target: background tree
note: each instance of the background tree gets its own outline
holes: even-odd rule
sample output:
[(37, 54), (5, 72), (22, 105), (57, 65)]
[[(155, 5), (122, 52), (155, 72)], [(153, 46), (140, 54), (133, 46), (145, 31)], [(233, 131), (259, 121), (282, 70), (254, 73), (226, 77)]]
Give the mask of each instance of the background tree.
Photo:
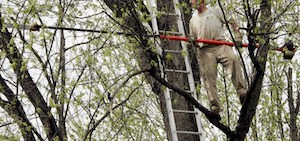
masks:
[[(0, 77), (1, 91), (0, 104), (2, 112), (1, 117), (1, 138), (6, 139), (17, 140), (21, 138), (25, 140), (88, 140), (165, 140), (164, 128), (168, 138), (171, 140), (167, 114), (163, 93), (164, 85), (176, 91), (172, 96), (175, 106), (185, 109), (189, 109), (194, 105), (204, 113), (204, 129), (209, 140), (228, 139), (235, 140), (252, 139), (256, 140), (289, 139), (294, 140), (299, 139), (299, 121), (297, 117), (299, 109), (298, 71), (295, 70), (292, 78), (290, 71), (284, 70), (289, 66), (296, 68), (299, 64), (295, 60), (289, 61), (283, 61), (281, 52), (270, 51), (282, 46), (286, 39), (291, 39), (297, 47), (299, 43), (299, 13), (299, 2), (294, 0), (288, 1), (221, 1), (222, 9), (240, 20), (242, 29), (246, 34), (245, 43), (249, 44), (249, 48), (240, 50), (242, 58), (247, 64), (245, 72), (250, 79), (248, 95), (245, 105), (241, 107), (231, 85), (221, 71), (218, 79), (219, 91), (228, 95), (220, 95), (221, 101), (226, 102), (221, 123), (208, 116), (210, 112), (206, 109), (207, 97), (200, 82), (198, 86), (199, 97), (205, 107), (201, 105), (181, 89), (184, 85), (186, 78), (179, 75), (170, 74), (168, 80), (173, 80), (168, 83), (161, 79), (158, 67), (158, 56), (152, 38), (146, 38), (143, 34), (152, 34), (149, 13), (146, 2), (135, 0), (121, 0), (75, 1), (71, 0), (49, 1), (31, 1), (16, 0), (2, 2), (1, 13), (1, 70)], [(23, 29), (29, 24), (34, 22), (43, 25), (52, 25), (56, 27), (71, 27), (104, 30), (109, 33), (95, 33), (53, 30), (42, 27), (39, 32), (32, 32)], [(178, 129), (196, 131), (194, 116), (180, 115), (176, 117)], [(158, 18), (161, 29), (166, 30), (176, 30), (174, 20), (165, 14)], [(189, 0), (182, 0), (180, 6), (183, 14), (186, 28), (191, 14), (191, 9), (188, 5)], [(184, 69), (183, 65), (179, 58), (180, 55), (169, 54), (174, 58), (166, 61), (170, 68)], [(172, 11), (172, 0), (158, 2), (158, 10), (168, 13)], [(189, 48), (193, 51), (189, 54), (193, 65), (194, 72), (198, 73), (197, 61), (194, 49)], [(164, 41), (162, 46), (179, 48), (179, 42)], [(179, 139), (196, 140), (197, 136), (180, 135)], [(114, 31), (120, 31), (131, 34), (117, 35)], [(199, 80), (199, 74), (195, 74), (195, 79)], [(109, 101), (109, 94), (113, 97), (113, 101)], [(212, 1), (211, 5), (218, 4)], [(230, 31), (227, 38), (230, 39)]]
[[(149, 89), (142, 75), (137, 75), (142, 72), (138, 67), (138, 61), (134, 60), (138, 50), (134, 50), (132, 42), (125, 40), (123, 36), (115, 35), (111, 33), (106, 34), (81, 32), (63, 31), (57, 29), (51, 30), (43, 27), (37, 32), (25, 30), (29, 24), (36, 22), (40, 25), (52, 25), (56, 27), (71, 27), (95, 29), (101, 29), (114, 32), (118, 27), (112, 24), (112, 20), (106, 15), (113, 15), (100, 1), (89, 2), (83, 1), (3, 1), (1, 9), (1, 94), (1, 138), (8, 140), (51, 140), (89, 140), (142, 140), (146, 138), (150, 140), (164, 140), (161, 115), (158, 111), (156, 97)], [(108, 93), (116, 94), (112, 103), (108, 98)], [(112, 106), (113, 114), (109, 113)]]

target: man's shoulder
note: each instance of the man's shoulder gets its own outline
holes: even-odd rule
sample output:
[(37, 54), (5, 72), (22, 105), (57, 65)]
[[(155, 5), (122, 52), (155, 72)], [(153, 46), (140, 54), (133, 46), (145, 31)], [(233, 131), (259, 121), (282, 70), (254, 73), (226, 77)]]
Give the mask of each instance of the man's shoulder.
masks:
[(208, 7), (209, 11), (216, 12), (220, 12), (221, 11), (220, 7), (216, 6), (212, 7), (209, 7), (209, 9)]
[(196, 10), (192, 12), (191, 19), (189, 20), (194, 20), (198, 15), (199, 17), (198, 12), (197, 10)]

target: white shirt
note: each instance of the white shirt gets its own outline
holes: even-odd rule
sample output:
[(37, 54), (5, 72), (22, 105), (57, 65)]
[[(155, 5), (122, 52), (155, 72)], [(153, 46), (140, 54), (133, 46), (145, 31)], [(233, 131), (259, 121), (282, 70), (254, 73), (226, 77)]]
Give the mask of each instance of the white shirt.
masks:
[[(189, 26), (190, 28), (190, 35), (200, 39), (219, 40), (225, 40), (225, 36), (224, 34), (225, 30), (223, 27), (223, 26), (225, 23), (224, 17), (222, 12), (220, 8), (212, 7), (210, 7), (207, 9), (202, 13), (198, 13), (198, 10), (195, 11), (197, 12), (190, 20)], [(196, 43), (201, 47), (203, 47), (203, 43), (198, 43), (200, 42)], [(230, 17), (226, 17), (227, 21), (228, 21), (232, 18)]]

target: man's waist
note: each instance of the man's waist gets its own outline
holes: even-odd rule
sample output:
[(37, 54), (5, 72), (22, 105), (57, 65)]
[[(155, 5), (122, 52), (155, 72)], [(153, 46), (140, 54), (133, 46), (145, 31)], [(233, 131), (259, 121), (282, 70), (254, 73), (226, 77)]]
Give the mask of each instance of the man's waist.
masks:
[(197, 47), (201, 48), (208, 47), (214, 47), (219, 45), (211, 44), (204, 44), (201, 46), (197, 45)]

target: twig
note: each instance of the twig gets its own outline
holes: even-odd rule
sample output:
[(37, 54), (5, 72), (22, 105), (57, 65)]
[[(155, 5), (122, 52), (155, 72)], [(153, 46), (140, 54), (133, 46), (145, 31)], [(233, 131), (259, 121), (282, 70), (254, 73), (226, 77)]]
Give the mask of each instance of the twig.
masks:
[[(94, 124), (92, 128), (87, 130), (84, 137), (83, 137), (82, 141), (85, 141), (88, 135), (92, 134), (92, 133), (96, 128), (106, 117), (110, 115), (110, 111), (108, 111), (104, 114), (106, 115), (104, 115)], [(113, 110), (124, 104), (126, 102), (127, 102), (132, 95), (140, 86), (140, 85), (134, 89), (125, 100), (124, 100), (120, 103), (111, 109)]]

